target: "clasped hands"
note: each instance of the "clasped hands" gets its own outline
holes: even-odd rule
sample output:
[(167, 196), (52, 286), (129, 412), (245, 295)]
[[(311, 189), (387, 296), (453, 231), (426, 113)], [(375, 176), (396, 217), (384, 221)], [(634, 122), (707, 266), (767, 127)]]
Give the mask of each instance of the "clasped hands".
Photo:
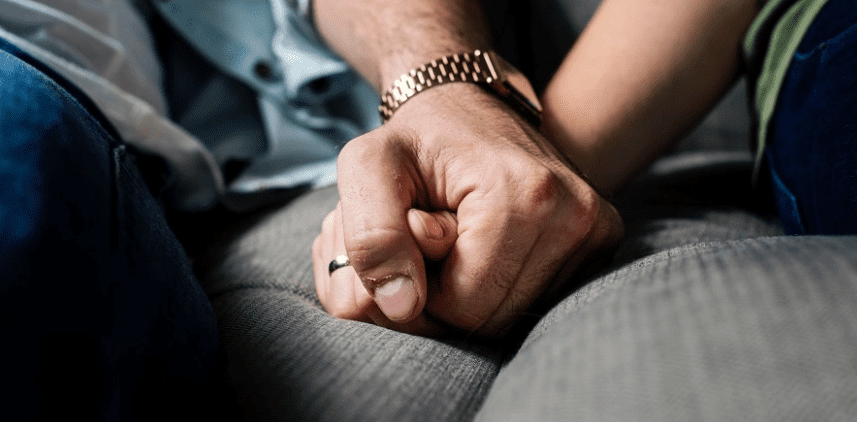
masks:
[[(324, 308), (335, 317), (363, 321), (413, 334), (441, 335), (451, 327), (489, 337), (503, 335), (532, 304), (552, 286), (560, 269), (574, 269), (610, 251), (622, 236), (623, 225), (618, 212), (573, 170), (570, 163), (536, 130), (501, 101), (474, 84), (459, 83), (440, 86), (424, 92), (400, 108), (387, 124), (346, 144), (338, 160), (339, 205), (324, 219), (322, 231), (313, 244), (313, 260), (317, 294)], [(337, 256), (345, 254), (352, 264), (328, 274), (328, 264)]]

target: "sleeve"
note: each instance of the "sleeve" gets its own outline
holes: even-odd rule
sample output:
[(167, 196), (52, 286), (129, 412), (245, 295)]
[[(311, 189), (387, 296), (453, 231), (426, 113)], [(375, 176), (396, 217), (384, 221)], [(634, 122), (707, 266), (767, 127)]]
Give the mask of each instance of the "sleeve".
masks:
[(155, 8), (175, 30), (191, 43), (200, 53), (223, 72), (242, 81), (264, 96), (278, 100), (297, 101), (319, 101), (314, 98), (298, 98), (307, 93), (306, 86), (316, 79), (349, 73), (351, 69), (337, 55), (329, 50), (316, 32), (312, 17), (312, 0), (259, 0), (240, 2), (229, 0), (211, 0), (204, 2), (189, 0), (164, 0), (156, 3)]

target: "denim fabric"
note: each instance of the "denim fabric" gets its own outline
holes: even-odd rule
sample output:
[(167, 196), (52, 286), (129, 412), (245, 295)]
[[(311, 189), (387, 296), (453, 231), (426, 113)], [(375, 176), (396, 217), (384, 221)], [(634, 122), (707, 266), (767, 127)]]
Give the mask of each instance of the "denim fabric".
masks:
[(800, 44), (787, 74), (771, 125), (772, 133), (767, 155), (781, 216), (788, 234), (857, 234), (857, 75), (854, 71), (857, 67), (857, 11), (852, 0), (831, 0), (822, 10)]
[(198, 411), (209, 374), (215, 362), (218, 335), (211, 307), (194, 276), (189, 262), (143, 182), (130, 153), (93, 105), (75, 87), (5, 41), (0, 39), (0, 328), (5, 342), (0, 352), (0, 377), (5, 387), (1, 397), (2, 419), (97, 420), (162, 419), (168, 416), (191, 416)]

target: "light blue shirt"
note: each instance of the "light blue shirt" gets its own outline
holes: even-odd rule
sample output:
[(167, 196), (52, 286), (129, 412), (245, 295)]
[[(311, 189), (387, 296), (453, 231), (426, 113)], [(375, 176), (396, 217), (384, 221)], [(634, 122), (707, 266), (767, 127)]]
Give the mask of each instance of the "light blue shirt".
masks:
[[(380, 125), (377, 95), (348, 65), (326, 48), (313, 29), (309, 0), (0, 0), (0, 36), (57, 71), (88, 95), (127, 142), (139, 152), (163, 158), (166, 184), (160, 196), (168, 206), (191, 211), (207, 210), (219, 202), (235, 210), (248, 210), (293, 194), (299, 189), (326, 186), (336, 181), (335, 161), (342, 144)], [(164, 66), (158, 61), (150, 31), (143, 17), (155, 9), (190, 45), (190, 53), (182, 42), (168, 43)], [(168, 84), (174, 98), (165, 98), (162, 83)]]
[[(176, 122), (196, 136), (210, 149), (221, 168), (231, 161), (245, 162), (246, 166), (233, 180), (226, 180), (224, 203), (237, 210), (253, 208), (290, 189), (303, 186), (322, 187), (336, 182), (335, 160), (343, 143), (378, 126), (380, 122), (377, 112), (378, 96), (346, 63), (326, 48), (315, 32), (310, 14), (310, 0), (168, 0), (153, 3), (166, 21), (221, 72), (243, 83), (239, 84), (222, 77), (208, 78), (200, 88), (195, 80), (187, 104), (174, 105), (182, 111)], [(254, 114), (249, 110), (254, 105), (246, 100), (248, 90), (259, 109), (263, 131), (254, 126)], [(183, 89), (184, 82), (180, 80), (177, 89)]]

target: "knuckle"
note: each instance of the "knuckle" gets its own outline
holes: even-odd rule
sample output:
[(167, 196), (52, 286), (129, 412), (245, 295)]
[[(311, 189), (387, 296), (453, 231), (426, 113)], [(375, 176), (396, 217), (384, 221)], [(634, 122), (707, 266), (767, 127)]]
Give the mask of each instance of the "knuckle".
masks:
[(537, 221), (554, 215), (560, 203), (561, 193), (563, 186), (561, 179), (553, 172), (546, 168), (539, 168), (531, 172), (524, 178), (523, 185), (523, 190), (519, 199), (519, 203), (523, 206), (526, 211), (526, 215)]
[(601, 198), (597, 192), (590, 188), (588, 188), (579, 196), (578, 205), (578, 209), (580, 214), (588, 217), (593, 220), (598, 216), (601, 206)]
[(362, 154), (366, 147), (363, 138), (358, 137), (346, 143), (342, 148), (337, 159), (341, 162), (346, 162), (353, 159), (358, 156)]
[(389, 147), (386, 137), (378, 136), (374, 131), (370, 133), (356, 138), (345, 144), (339, 154), (339, 161), (352, 164), (363, 164), (377, 160), (383, 150)]
[(565, 201), (559, 207), (555, 221), (551, 230), (552, 236), (550, 237), (561, 239), (566, 241), (576, 239), (575, 243), (583, 239), (591, 236), (598, 222), (601, 209), (601, 198), (593, 189), (586, 189), (572, 196), (571, 200)]
[(602, 244), (614, 245), (620, 241), (624, 236), (624, 223), (618, 211), (610, 204), (605, 201), (600, 208), (603, 212), (599, 216), (593, 229), (593, 236), (595, 241)]
[(587, 189), (578, 196), (571, 206), (573, 209), (571, 214), (576, 218), (572, 219), (567, 219), (566, 224), (575, 226), (580, 231), (590, 234), (597, 224), (602, 205), (600, 196), (593, 189)]

